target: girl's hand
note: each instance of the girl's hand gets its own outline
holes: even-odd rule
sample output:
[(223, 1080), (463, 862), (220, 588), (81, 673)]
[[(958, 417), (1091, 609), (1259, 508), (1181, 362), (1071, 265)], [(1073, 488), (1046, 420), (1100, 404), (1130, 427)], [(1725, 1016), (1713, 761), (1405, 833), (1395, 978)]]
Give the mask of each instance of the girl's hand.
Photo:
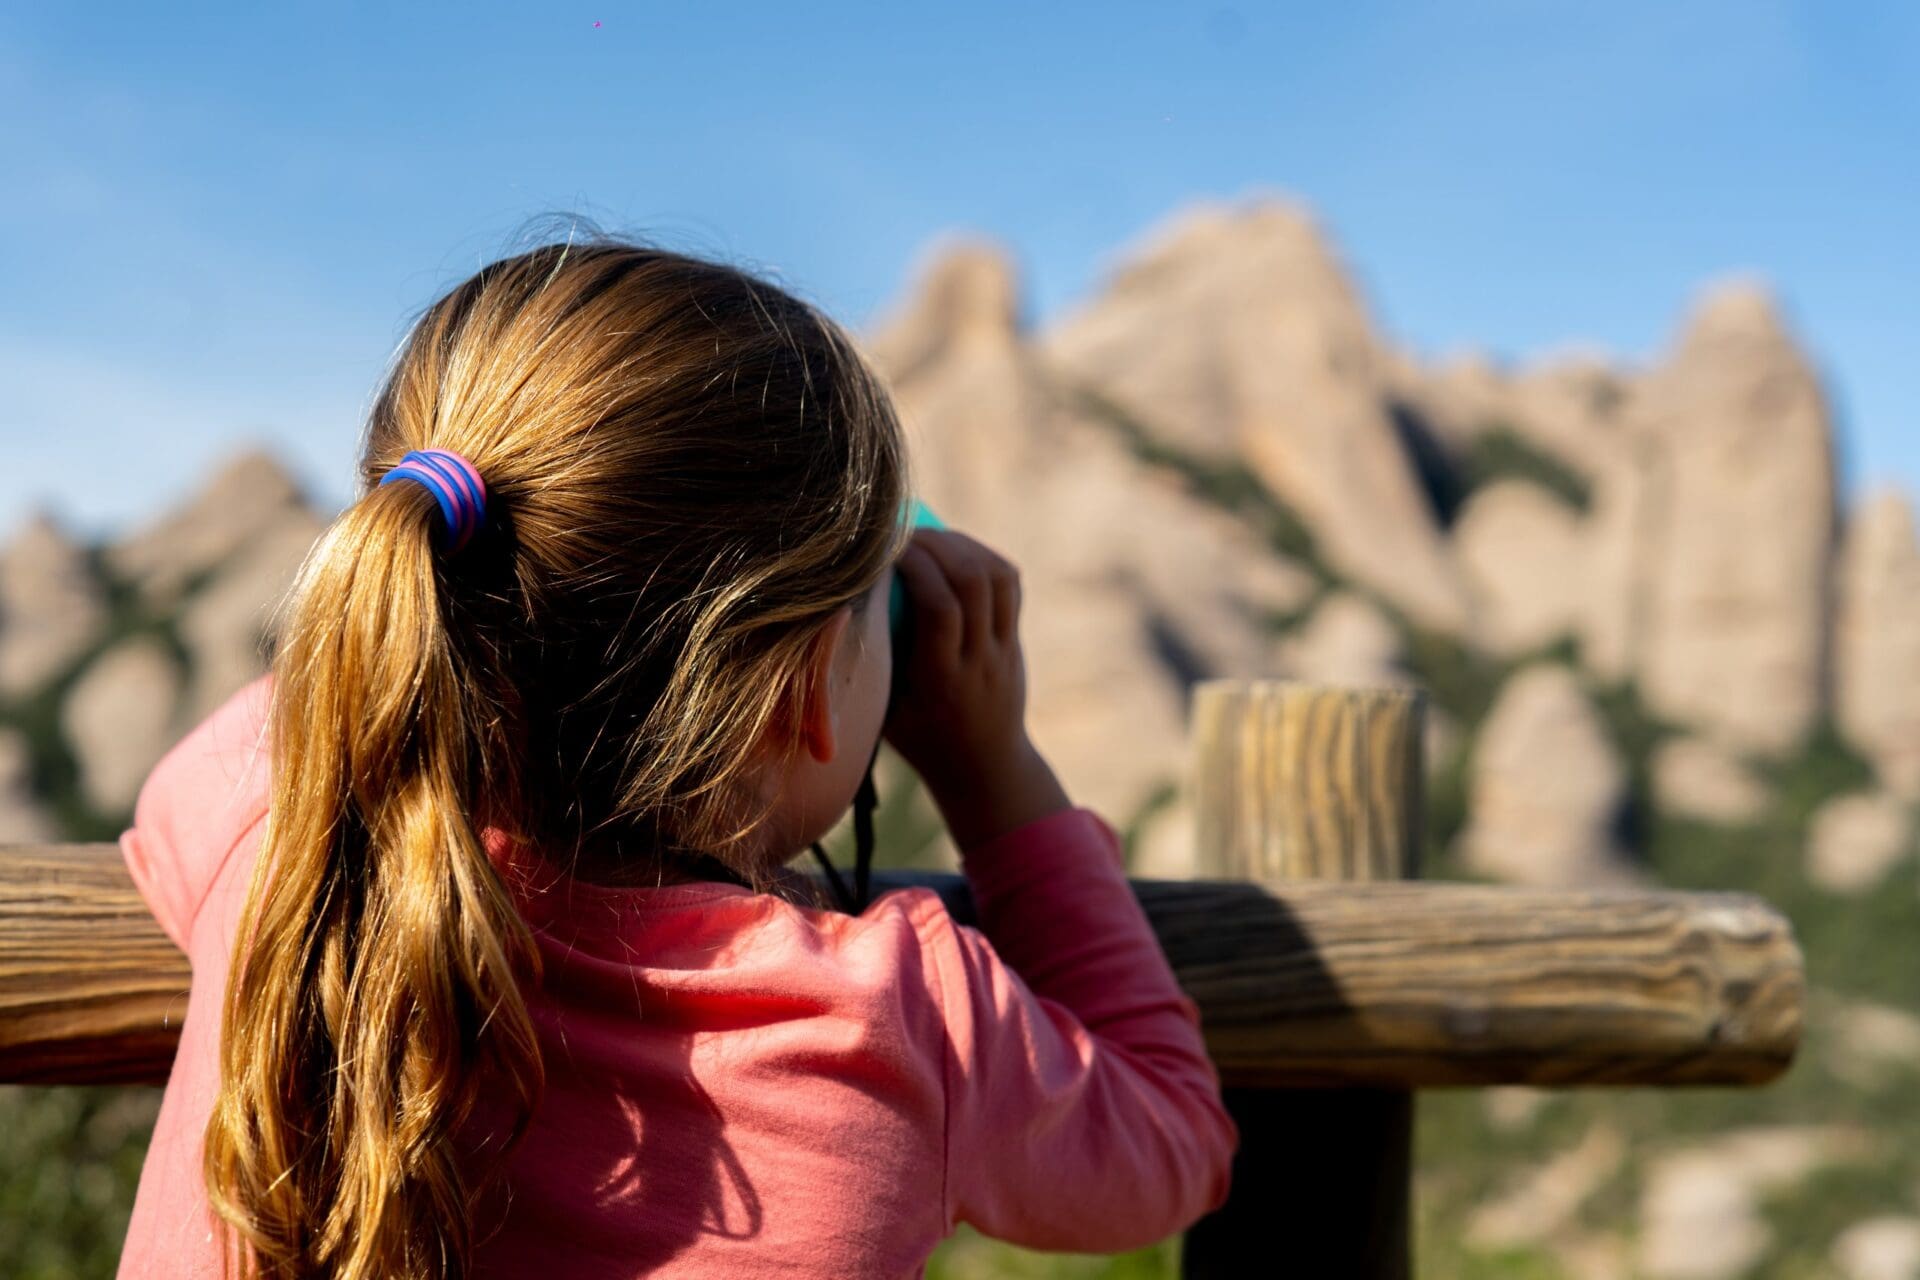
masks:
[(1018, 570), (1011, 562), (957, 529), (917, 528), (895, 565), (912, 609), (911, 652), (895, 652), (894, 664), (904, 667), (901, 690), (883, 727), (883, 736), (936, 791), (965, 787), (1026, 749), (1024, 659), (1017, 632), (1021, 593)]
[(1030, 822), (1071, 806), (1056, 776), (1030, 740), (1025, 727), (1025, 669), (1017, 628), (1021, 596), (1018, 572), (1007, 560), (958, 530), (917, 529), (897, 565), (913, 610), (911, 653), (894, 655), (905, 667), (905, 681), (883, 727), (883, 735), (926, 782), (956, 845), (964, 854)]

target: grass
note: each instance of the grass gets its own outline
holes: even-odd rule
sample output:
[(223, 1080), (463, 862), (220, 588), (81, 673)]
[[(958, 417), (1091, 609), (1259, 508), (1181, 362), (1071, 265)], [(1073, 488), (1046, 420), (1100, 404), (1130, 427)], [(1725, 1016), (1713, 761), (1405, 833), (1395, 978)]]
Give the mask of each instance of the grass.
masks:
[(927, 1280), (1176, 1280), (1179, 1273), (1179, 1241), (1177, 1237), (1143, 1249), (1110, 1255), (1042, 1252), (1024, 1249), (985, 1237), (963, 1223), (954, 1235), (941, 1243), (927, 1262)]
[(110, 1276), (114, 1273), (160, 1095), (157, 1088), (0, 1086), (0, 1273), (15, 1280), (69, 1280), (76, 1277)]

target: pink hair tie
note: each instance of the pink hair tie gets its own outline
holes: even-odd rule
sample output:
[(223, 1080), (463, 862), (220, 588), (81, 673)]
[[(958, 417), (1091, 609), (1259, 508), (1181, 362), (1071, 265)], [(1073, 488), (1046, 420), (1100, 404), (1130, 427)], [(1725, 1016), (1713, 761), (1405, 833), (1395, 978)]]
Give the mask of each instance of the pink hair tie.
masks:
[(486, 513), (486, 488), (476, 468), (461, 455), (450, 450), (430, 448), (405, 452), (400, 462), (386, 473), (378, 483), (383, 486), (396, 480), (412, 480), (425, 486), (433, 495), (439, 507), (446, 531), (448, 554), (456, 553), (464, 547), (484, 522)]

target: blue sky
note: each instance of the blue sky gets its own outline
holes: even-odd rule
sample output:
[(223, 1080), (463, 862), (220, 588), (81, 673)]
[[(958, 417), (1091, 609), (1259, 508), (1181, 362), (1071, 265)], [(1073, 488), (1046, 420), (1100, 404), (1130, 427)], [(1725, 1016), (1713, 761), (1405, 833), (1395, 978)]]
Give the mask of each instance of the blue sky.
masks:
[(899, 297), (928, 247), (949, 231), (996, 237), (1021, 264), (1029, 323), (1039, 326), (1092, 293), (1115, 255), (1189, 200), (1285, 192), (1313, 206), (1358, 276), (1384, 333), (1426, 357), (1475, 346), (1516, 361), (1573, 345), (1601, 346), (1636, 364), (1656, 358), (1701, 284), (1730, 273), (1766, 276), (1825, 375), (1840, 417), (1844, 489), (1893, 482), (1920, 493), (1920, 117), (1920, 5), (1698, 2), (1241, 4), (591, 4), (408, 6), (10, 5), (0, 9), (0, 154), (10, 194), (0, 209), (0, 537), (37, 501), (94, 535), (153, 515), (242, 440), (276, 446), (324, 503), (344, 502), (365, 406), (410, 314), (493, 256), (536, 214), (565, 212), (762, 268), (861, 329)]

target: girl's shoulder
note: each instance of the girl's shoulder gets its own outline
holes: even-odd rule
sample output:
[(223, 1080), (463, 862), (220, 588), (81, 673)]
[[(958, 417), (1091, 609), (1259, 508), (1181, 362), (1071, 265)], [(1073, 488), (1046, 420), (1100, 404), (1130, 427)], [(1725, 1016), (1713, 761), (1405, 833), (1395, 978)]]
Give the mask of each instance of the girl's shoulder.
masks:
[(877, 894), (857, 916), (833, 908), (813, 907), (759, 895), (758, 936), (743, 951), (751, 964), (766, 964), (769, 975), (796, 975), (815, 968), (857, 1002), (870, 1003), (869, 1016), (882, 1016), (883, 1010), (923, 1024), (922, 1030), (933, 1031), (944, 1018), (944, 993), (958, 967), (966, 944), (959, 935), (969, 930), (952, 917), (943, 898), (930, 887), (902, 886)]
[(161, 926), (182, 949), (187, 949), (195, 919), (211, 885), (232, 853), (265, 822), (271, 796), (266, 727), (272, 676), (262, 675), (236, 691), (183, 737), (153, 766), (136, 799), (132, 824), (118, 840), (129, 874)]

